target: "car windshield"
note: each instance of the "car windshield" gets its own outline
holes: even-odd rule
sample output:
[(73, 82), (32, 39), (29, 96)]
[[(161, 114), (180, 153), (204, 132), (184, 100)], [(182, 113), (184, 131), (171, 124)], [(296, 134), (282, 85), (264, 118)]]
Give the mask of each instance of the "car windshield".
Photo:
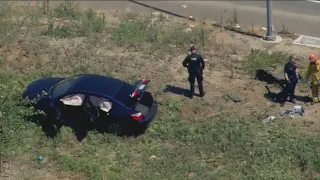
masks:
[(59, 82), (54, 86), (52, 88), (50, 91), (51, 96), (54, 98), (60, 97), (61, 96), (67, 92), (68, 92), (69, 89), (73, 86), (75, 82), (78, 77), (73, 77), (71, 78), (65, 79)]

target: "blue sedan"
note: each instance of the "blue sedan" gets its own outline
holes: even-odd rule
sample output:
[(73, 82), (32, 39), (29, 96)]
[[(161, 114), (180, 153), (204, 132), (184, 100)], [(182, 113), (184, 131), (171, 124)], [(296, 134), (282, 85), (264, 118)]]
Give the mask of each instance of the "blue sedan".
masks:
[[(150, 81), (145, 79), (137, 81), (135, 85), (113, 78), (99, 75), (87, 74), (82, 74), (69, 78), (43, 78), (33, 82), (27, 87), (23, 95), (24, 99), (39, 99), (31, 105), (37, 110), (43, 111), (49, 118), (67, 125), (71, 125), (83, 122), (83, 120), (97, 124), (100, 126), (107, 126), (115, 124), (123, 130), (138, 133), (147, 129), (152, 121), (155, 117), (158, 109), (158, 104), (150, 92), (145, 90)], [(42, 96), (43, 92), (46, 95)]]

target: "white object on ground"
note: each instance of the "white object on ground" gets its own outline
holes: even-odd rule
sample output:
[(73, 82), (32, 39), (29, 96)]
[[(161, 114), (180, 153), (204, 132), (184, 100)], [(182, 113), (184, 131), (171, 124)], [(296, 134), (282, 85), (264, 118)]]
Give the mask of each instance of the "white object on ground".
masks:
[(192, 29), (191, 28), (187, 28), (182, 31), (188, 33), (192, 31)]
[(264, 123), (269, 123), (277, 117), (274, 116), (269, 116), (261, 121)]
[(151, 155), (149, 158), (149, 160), (152, 160), (158, 158), (154, 155)]
[(161, 13), (157, 11), (153, 12), (152, 11), (152, 15), (159, 16)]
[(183, 5), (180, 7), (187, 8), (187, 5)]
[(294, 107), (290, 109), (283, 112), (282, 115), (287, 115), (292, 118), (296, 117), (294, 116), (298, 114), (300, 114), (298, 115), (303, 116), (304, 112), (304, 109), (299, 105), (295, 105)]

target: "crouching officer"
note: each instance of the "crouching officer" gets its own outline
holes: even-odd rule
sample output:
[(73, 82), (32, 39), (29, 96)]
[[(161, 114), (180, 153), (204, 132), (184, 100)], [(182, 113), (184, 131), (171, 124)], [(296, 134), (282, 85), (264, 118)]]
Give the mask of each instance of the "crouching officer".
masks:
[(190, 48), (191, 54), (186, 57), (182, 64), (183, 64), (183, 66), (188, 68), (188, 71), (189, 75), (188, 80), (190, 83), (190, 97), (192, 100), (194, 93), (195, 83), (195, 79), (197, 79), (199, 90), (200, 97), (202, 97), (204, 96), (203, 85), (203, 71), (205, 67), (205, 63), (204, 60), (201, 55), (197, 54), (196, 52), (196, 48), (193, 46)]

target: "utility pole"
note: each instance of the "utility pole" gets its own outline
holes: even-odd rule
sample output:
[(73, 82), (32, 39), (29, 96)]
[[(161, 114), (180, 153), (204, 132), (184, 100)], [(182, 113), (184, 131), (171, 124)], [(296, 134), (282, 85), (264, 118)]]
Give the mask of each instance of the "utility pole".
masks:
[(272, 0), (267, 0), (267, 33), (264, 39), (268, 41), (275, 41), (276, 39), (276, 35), (274, 33), (274, 26), (272, 24)]

